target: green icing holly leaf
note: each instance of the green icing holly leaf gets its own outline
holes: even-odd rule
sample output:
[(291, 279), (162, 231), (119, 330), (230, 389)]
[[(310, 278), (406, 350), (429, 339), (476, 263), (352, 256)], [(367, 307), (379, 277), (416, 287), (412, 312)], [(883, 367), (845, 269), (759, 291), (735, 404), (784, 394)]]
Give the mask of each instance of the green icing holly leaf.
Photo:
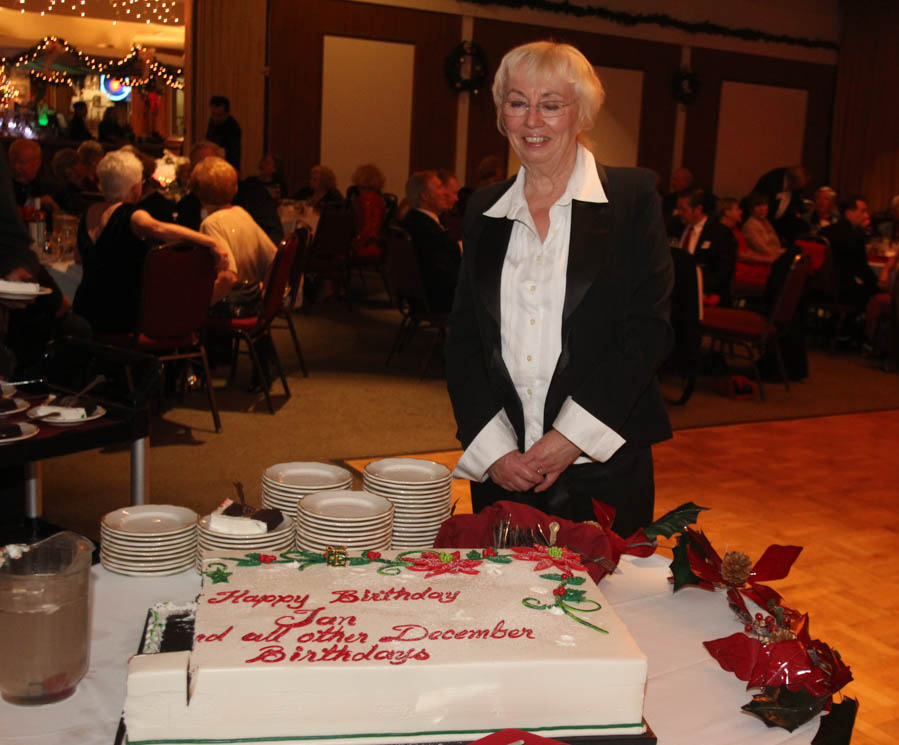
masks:
[(563, 582), (563, 577), (559, 574), (540, 574), (540, 578), (546, 579), (555, 582), (559, 583)]
[(783, 687), (774, 688), (766, 687), (764, 692), (753, 696), (753, 700), (741, 708), (750, 713), (760, 717), (768, 727), (781, 727), (791, 732), (820, 713), (829, 697), (814, 697), (803, 689), (794, 693)]
[(466, 554), (466, 558), (470, 560), (478, 560), (484, 558), (481, 552), (476, 550), (471, 550)]
[(566, 580), (566, 585), (580, 585), (585, 583), (586, 579), (585, 577), (572, 576)]
[(564, 600), (569, 602), (576, 603), (582, 602), (585, 598), (585, 590), (574, 590), (568, 589), (564, 596)]
[[(512, 558), (508, 556), (495, 555), (497, 556), (483, 556), (483, 558), (493, 563), (508, 564), (512, 562)], [(480, 556), (476, 558), (481, 558)]]
[(683, 587), (700, 584), (700, 579), (691, 571), (687, 551), (688, 540), (685, 534), (680, 534), (677, 539), (677, 544), (673, 549), (673, 560), (669, 566), (672, 572), (674, 584), (673, 589), (675, 592)]
[(698, 521), (698, 512), (709, 509), (692, 503), (688, 502), (677, 507), (664, 515), (644, 529), (645, 536), (651, 540), (660, 535), (669, 538), (676, 534), (684, 531), (686, 527)]

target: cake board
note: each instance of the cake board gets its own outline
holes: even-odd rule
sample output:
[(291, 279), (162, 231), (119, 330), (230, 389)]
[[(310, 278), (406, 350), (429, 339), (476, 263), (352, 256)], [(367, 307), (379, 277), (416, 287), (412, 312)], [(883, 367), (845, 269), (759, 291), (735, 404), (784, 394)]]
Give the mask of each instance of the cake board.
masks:
[[(511, 729), (493, 733), (473, 741), (437, 741), (429, 743), (418, 743), (414, 745), (530, 745), (560, 743), (567, 745), (657, 745), (657, 737), (644, 718), (645, 732), (640, 734), (577, 736), (548, 739), (525, 731), (517, 736), (503, 737), (504, 732), (513, 733)], [(184, 651), (191, 649), (193, 637), (193, 617), (175, 615), (166, 619), (166, 625), (160, 645), (161, 652)], [(120, 721), (113, 745), (127, 745), (127, 733), (123, 715)], [(147, 632), (153, 613), (153, 608), (148, 609), (137, 654), (143, 654)]]

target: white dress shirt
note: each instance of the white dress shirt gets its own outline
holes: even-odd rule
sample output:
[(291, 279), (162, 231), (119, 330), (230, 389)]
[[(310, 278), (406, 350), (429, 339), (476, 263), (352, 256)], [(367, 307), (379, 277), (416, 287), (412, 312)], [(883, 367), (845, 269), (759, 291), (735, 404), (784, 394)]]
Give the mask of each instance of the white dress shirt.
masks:
[[(544, 435), (544, 408), (547, 394), (561, 349), (561, 332), (571, 226), (572, 200), (599, 203), (608, 202), (597, 172), (594, 157), (579, 144), (576, 163), (564, 193), (549, 210), (550, 226), (545, 240), (541, 241), (524, 195), (525, 169), (521, 168), (515, 182), (484, 215), (512, 220), (513, 225), (502, 270), (500, 300), (502, 356), (522, 403), (525, 427), (525, 451)], [(590, 413), (568, 396), (552, 426), (585, 453), (574, 462), (607, 461), (626, 440)], [(488, 468), (500, 457), (518, 448), (517, 437), (504, 408), (486, 424), (462, 455), (453, 474), (457, 477), (482, 482), (486, 480)]]

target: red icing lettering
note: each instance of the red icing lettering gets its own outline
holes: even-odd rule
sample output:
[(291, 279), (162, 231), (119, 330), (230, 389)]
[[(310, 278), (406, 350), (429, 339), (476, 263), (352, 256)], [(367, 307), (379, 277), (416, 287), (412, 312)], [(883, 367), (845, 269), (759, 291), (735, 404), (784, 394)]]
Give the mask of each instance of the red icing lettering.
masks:
[(196, 642), (216, 642), (221, 641), (233, 630), (233, 626), (229, 626), (224, 631), (217, 633), (197, 634), (195, 638)]
[(518, 629), (512, 629), (506, 628), (504, 620), (500, 620), (493, 628), (469, 629), (441, 629), (431, 630), (418, 624), (403, 624), (392, 626), (393, 631), (397, 634), (380, 637), (379, 642), (416, 642), (426, 639), (435, 640), (493, 639), (516, 638), (525, 637), (531, 639), (535, 639), (532, 629), (525, 627)]
[(257, 656), (244, 661), (248, 664), (256, 662), (273, 663), (282, 662), (286, 656), (282, 647), (278, 645), (273, 645), (262, 648)]

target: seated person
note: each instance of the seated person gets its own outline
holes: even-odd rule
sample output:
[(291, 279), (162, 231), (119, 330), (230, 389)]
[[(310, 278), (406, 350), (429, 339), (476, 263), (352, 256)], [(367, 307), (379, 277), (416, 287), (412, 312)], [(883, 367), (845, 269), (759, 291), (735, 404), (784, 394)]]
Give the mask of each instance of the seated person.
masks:
[(899, 242), (899, 195), (896, 195), (891, 199), (889, 212), (881, 222), (877, 225), (876, 230), (877, 234), (884, 238), (894, 242)]
[(160, 184), (154, 178), (157, 164), (155, 159), (132, 145), (126, 145), (121, 149), (134, 154), (141, 163), (143, 171), (142, 189), (137, 208), (147, 211), (154, 219), (165, 222), (175, 222), (174, 213), (175, 206), (173, 202), (162, 195), (159, 191)]
[(127, 132), (120, 122), (118, 109), (115, 105), (111, 105), (105, 110), (102, 118), (98, 126), (98, 139), (104, 142), (108, 142), (117, 147), (125, 143)]
[(741, 228), (742, 218), (742, 210), (737, 199), (730, 197), (725, 197), (718, 200), (716, 210), (719, 216), (719, 222), (732, 232), (737, 244), (737, 256), (738, 260), (744, 260), (751, 259), (751, 251), (747, 243), (746, 238)]
[(276, 204), (280, 203), (281, 199), (287, 196), (287, 190), (284, 175), (284, 165), (281, 158), (270, 153), (266, 153), (259, 162), (259, 174), (244, 180), (249, 183), (259, 183), (265, 187)]
[[(261, 298), (261, 288), (267, 277), (277, 249), (273, 242), (244, 209), (231, 203), (237, 192), (238, 184), (237, 171), (223, 158), (211, 156), (199, 163), (191, 174), (191, 188), (201, 201), (204, 211), (209, 214), (200, 225), (200, 232), (215, 238), (230, 249), (231, 261), (229, 267), (233, 273), (239, 286), (256, 288)], [(217, 286), (214, 299), (224, 298), (229, 290)]]
[(808, 225), (808, 233), (815, 236), (824, 228), (837, 222), (839, 218), (839, 213), (837, 209), (837, 192), (829, 186), (822, 186), (815, 190), (812, 209), (802, 217)]
[(294, 199), (306, 201), (310, 206), (319, 208), (329, 203), (338, 203), (343, 201), (343, 197), (336, 185), (336, 177), (332, 169), (326, 166), (318, 164), (311, 169), (308, 185), (302, 188), (295, 194)]
[(454, 241), (458, 242), (462, 241), (462, 220), (461, 203), (459, 197), (460, 186), (458, 180), (453, 172), (447, 169), (441, 169), (437, 172), (447, 194), (449, 207), (440, 214), (441, 223), (447, 230)]
[(101, 144), (93, 140), (88, 140), (83, 142), (78, 146), (77, 150), (80, 166), (79, 173), (81, 189), (86, 192), (99, 193), (99, 183), (97, 177), (97, 166), (105, 154), (105, 150)]
[(228, 271), (229, 250), (216, 239), (177, 225), (158, 221), (137, 205), (142, 190), (143, 168), (140, 161), (133, 153), (121, 150), (105, 155), (97, 169), (104, 201), (91, 205), (81, 218), (78, 231), (78, 248), (83, 266), (83, 278), (74, 299), (74, 307), (98, 332), (131, 332), (136, 328), (140, 307), (142, 270), (150, 241), (161, 242), (184, 240), (207, 247), (215, 255), (218, 271)]
[(17, 139), (10, 144), (8, 152), (9, 165), (12, 176), (12, 181), (15, 200), (18, 207), (24, 207), (27, 201), (35, 198), (39, 199), (41, 208), (50, 215), (60, 207), (52, 195), (54, 188), (53, 183), (40, 175), (42, 160), (42, 152), (40, 144), (36, 140), (22, 139)]
[(706, 211), (707, 195), (700, 189), (692, 189), (679, 195), (677, 202), (677, 214), (686, 226), (679, 239), (679, 248), (695, 256), (697, 264), (701, 270), (703, 281), (703, 294), (709, 303), (729, 307), (732, 303), (732, 289), (736, 265), (737, 243), (733, 233), (716, 219), (710, 219)]
[(822, 230), (820, 235), (828, 240), (833, 261), (835, 299), (839, 302), (852, 306), (859, 312), (864, 311), (868, 300), (877, 292), (877, 279), (867, 262), (866, 242), (870, 219), (866, 199), (857, 195), (851, 195), (839, 203), (840, 221)]
[(84, 211), (85, 205), (82, 197), (81, 180), (81, 166), (77, 151), (72, 148), (62, 148), (55, 153), (51, 162), (51, 169), (56, 180), (55, 193), (55, 200), (62, 210), (69, 214), (78, 215)]
[(363, 164), (356, 169), (352, 177), (352, 186), (348, 193), (353, 205), (356, 233), (353, 240), (353, 251), (355, 257), (365, 262), (378, 262), (383, 255), (382, 232), (386, 217), (387, 205), (382, 192), (386, 182), (385, 177), (378, 167), (372, 164)]
[(759, 262), (772, 263), (784, 252), (777, 234), (774, 228), (767, 218), (769, 207), (769, 199), (764, 195), (754, 191), (748, 198), (747, 202), (750, 213), (743, 225), (742, 230), (753, 259)]
[(400, 225), (410, 234), (418, 259), (419, 267), (430, 311), (443, 313), (451, 311), (461, 260), (461, 253), (458, 245), (440, 223), (439, 216), (449, 206), (449, 197), (436, 171), (421, 171), (412, 174), (406, 184), (406, 200), (411, 208)]

